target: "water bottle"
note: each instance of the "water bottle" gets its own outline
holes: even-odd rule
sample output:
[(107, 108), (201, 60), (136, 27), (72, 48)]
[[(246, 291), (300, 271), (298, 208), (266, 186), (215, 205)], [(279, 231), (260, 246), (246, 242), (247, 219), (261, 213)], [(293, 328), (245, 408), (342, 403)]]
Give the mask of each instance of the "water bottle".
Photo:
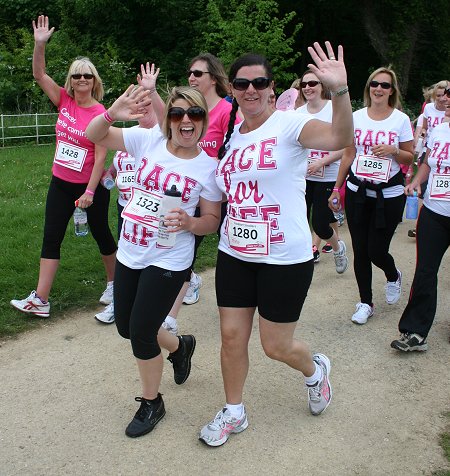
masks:
[(85, 236), (88, 234), (89, 230), (87, 219), (87, 214), (85, 209), (78, 207), (78, 201), (76, 201), (76, 207), (73, 214), (74, 226), (76, 236)]
[(181, 194), (173, 184), (170, 190), (166, 190), (162, 199), (159, 212), (159, 224), (157, 238), (157, 244), (164, 247), (173, 247), (176, 241), (176, 233), (168, 233), (168, 227), (164, 225), (164, 218), (167, 213), (172, 209), (177, 208), (181, 206)]
[(112, 176), (107, 172), (102, 176), (101, 183), (105, 189), (110, 190), (115, 186), (115, 182)]
[(406, 197), (406, 219), (416, 220), (418, 216), (418, 198), (417, 193), (415, 190), (413, 194)]

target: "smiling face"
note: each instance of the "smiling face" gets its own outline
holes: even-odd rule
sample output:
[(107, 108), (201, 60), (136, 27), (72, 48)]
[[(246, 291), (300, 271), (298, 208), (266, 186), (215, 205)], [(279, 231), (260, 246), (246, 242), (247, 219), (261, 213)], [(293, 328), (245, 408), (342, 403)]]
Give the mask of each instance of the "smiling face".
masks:
[[(196, 148), (202, 134), (204, 123), (204, 119), (197, 120), (189, 118), (187, 114), (184, 114), (180, 121), (169, 119), (169, 124), (170, 136), (169, 140), (175, 148)], [(172, 103), (171, 108), (183, 108), (186, 112), (192, 105), (186, 99), (178, 98)]]
[[(273, 88), (273, 81), (271, 81), (268, 86), (261, 90), (257, 89), (251, 84), (244, 90), (235, 89), (231, 84), (233, 96), (238, 103), (244, 116), (257, 116), (268, 112), (272, 112), (269, 102), (269, 97)], [(250, 66), (244, 66), (238, 70), (235, 78), (251, 80), (262, 77), (267, 79), (268, 75), (265, 69), (262, 65), (254, 65)]]
[(307, 102), (313, 102), (317, 100), (322, 98), (322, 85), (317, 77), (314, 73), (307, 73), (302, 77), (302, 82), (306, 82), (315, 81), (319, 83), (315, 86), (305, 85), (307, 86), (301, 89), (304, 97)]
[(393, 93), (394, 91), (392, 87), (392, 79), (391, 75), (383, 72), (378, 74), (374, 76), (372, 80), (381, 83), (389, 83), (391, 86), (389, 89), (383, 89), (380, 84), (376, 87), (369, 86), (369, 92), (371, 101), (371, 105), (389, 105), (389, 98)]
[(206, 61), (197, 60), (188, 68), (192, 71), (201, 71), (204, 73), (199, 77), (195, 77), (194, 74), (190, 74), (188, 78), (189, 86), (198, 89), (205, 96), (210, 90), (215, 90), (216, 82), (215, 78), (208, 71), (208, 65)]
[(435, 98), (435, 108), (441, 111), (445, 110), (447, 105), (447, 99), (445, 95), (445, 89), (441, 88), (436, 89)]
[(92, 71), (85, 64), (80, 70), (73, 74), (82, 75), (79, 79), (78, 78), (71, 77), (70, 81), (71, 87), (73, 90), (74, 94), (81, 93), (92, 92), (94, 86), (95, 76), (90, 79), (85, 78), (84, 74), (92, 75)]

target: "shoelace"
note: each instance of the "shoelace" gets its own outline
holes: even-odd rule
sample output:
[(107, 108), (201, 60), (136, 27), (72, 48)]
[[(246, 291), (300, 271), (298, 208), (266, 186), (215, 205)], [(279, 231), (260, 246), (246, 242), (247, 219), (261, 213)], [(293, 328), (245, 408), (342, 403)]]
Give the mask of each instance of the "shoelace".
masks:
[(321, 390), (320, 381), (316, 386), (312, 387), (308, 387), (309, 395), (311, 400), (314, 401), (320, 401), (321, 395)]
[(221, 409), (216, 415), (214, 419), (209, 425), (210, 429), (216, 430), (224, 428), (226, 424), (225, 417), (225, 412)]
[(141, 405), (136, 414), (135, 417), (136, 418), (142, 421), (145, 419), (148, 413), (150, 405), (149, 405), (147, 400), (145, 398), (141, 397), (135, 397), (135, 401), (140, 402)]

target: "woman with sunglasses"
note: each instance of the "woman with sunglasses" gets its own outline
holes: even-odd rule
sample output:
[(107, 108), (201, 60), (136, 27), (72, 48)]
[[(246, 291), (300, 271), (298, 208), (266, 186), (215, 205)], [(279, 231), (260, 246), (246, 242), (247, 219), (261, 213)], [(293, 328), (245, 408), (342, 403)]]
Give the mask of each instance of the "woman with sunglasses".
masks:
[[(142, 386), (142, 396), (135, 399), (140, 403), (140, 408), (126, 430), (127, 437), (138, 437), (150, 432), (166, 413), (159, 389), (162, 375), (163, 362), (157, 334), (188, 274), (194, 251), (194, 236), (214, 232), (219, 224), (221, 193), (215, 182), (216, 161), (207, 155), (198, 145), (208, 127), (207, 107), (201, 92), (189, 87), (174, 88), (167, 99), (162, 127), (149, 129), (135, 128), (122, 129), (111, 126), (115, 120), (138, 120), (149, 101), (150, 92), (141, 87), (130, 86), (115, 102), (107, 112), (93, 119), (86, 131), (90, 140), (107, 148), (125, 151), (136, 158), (134, 179), (129, 200), (122, 213), (124, 218), (117, 256), (114, 293), (115, 321), (120, 336), (131, 340), (132, 351), (136, 359)], [(165, 342), (159, 342), (171, 352), (168, 358), (173, 364), (176, 384), (182, 384), (189, 376), (195, 344), (194, 336), (174, 336), (164, 331)], [(164, 225), (169, 227), (169, 233), (176, 233), (175, 244), (170, 247), (157, 244), (160, 206), (163, 195), (174, 188), (181, 194), (181, 205), (170, 210), (164, 217)], [(194, 217), (196, 205), (200, 203), (200, 217)]]
[(400, 338), (391, 342), (391, 347), (397, 350), (405, 352), (416, 351), (424, 351), (428, 349), (427, 338), (435, 317), (437, 306), (437, 293), (438, 273), (442, 259), (450, 244), (450, 92), (448, 88), (444, 93), (446, 104), (446, 116), (443, 123), (436, 125), (428, 136), (427, 146), (425, 158), (412, 182), (405, 187), (405, 194), (410, 195), (423, 193), (421, 186), (424, 182), (428, 181), (423, 203), (417, 223), (417, 233), (416, 237), (417, 247), (416, 269), (411, 287), (408, 303), (400, 319), (398, 327), (401, 334)]
[[(338, 59), (334, 56), (332, 46), (326, 42), (326, 54), (318, 43), (308, 49), (316, 65), (308, 65), (323, 84), (332, 91), (333, 117), (331, 124), (294, 111), (274, 111), (268, 101), (273, 83), (272, 70), (266, 58), (256, 54), (247, 54), (236, 60), (230, 68), (229, 78), (233, 95), (232, 113), (226, 139), (219, 152), (219, 163), (216, 175), (217, 183), (228, 199), (228, 212), (222, 227), (216, 269), (216, 291), (221, 323), (221, 361), (226, 403), (210, 423), (202, 428), (198, 439), (211, 446), (219, 446), (225, 443), (231, 433), (239, 433), (248, 427), (247, 415), (243, 403), (243, 390), (249, 367), (248, 343), (251, 335), (255, 311), (258, 307), (260, 339), (266, 356), (285, 363), (303, 374), (308, 388), (309, 409), (313, 415), (320, 415), (331, 402), (331, 387), (329, 381), (330, 361), (323, 353), (312, 356), (305, 342), (294, 339), (293, 334), (312, 279), (313, 268), (311, 234), (306, 216), (305, 185), (308, 149), (335, 150), (343, 148), (352, 141), (352, 118), (342, 46), (338, 50)], [(233, 128), (234, 116), (239, 106), (245, 120)]]
[(369, 76), (364, 91), (364, 100), (366, 107), (353, 113), (354, 131), (354, 144), (344, 151), (336, 183), (329, 201), (331, 209), (335, 210), (340, 207), (340, 195), (338, 191), (348, 174), (345, 204), (347, 221), (352, 240), (354, 255), (354, 270), (359, 290), (360, 300), (351, 319), (355, 324), (365, 324), (374, 312), (372, 288), (372, 264), (381, 269), (386, 276), (385, 297), (387, 304), (392, 305), (398, 302), (401, 295), (402, 275), (389, 251), (390, 243), (398, 224), (402, 219), (405, 202), (404, 189), (404, 178), (400, 165), (409, 165), (413, 159), (413, 134), (409, 117), (398, 109), (400, 105), (399, 89), (395, 72), (391, 68), (380, 67)]
[(49, 294), (60, 262), (60, 250), (68, 223), (74, 211), (76, 202), (79, 207), (86, 209), (89, 227), (101, 253), (107, 277), (107, 286), (99, 301), (108, 305), (112, 300), (112, 289), (115, 263), (116, 245), (108, 224), (109, 191), (98, 185), (103, 172), (106, 155), (106, 148), (95, 145), (85, 137), (85, 129), (92, 118), (106, 109), (99, 102), (103, 97), (103, 85), (95, 67), (88, 58), (80, 58), (71, 63), (64, 88), (59, 87), (45, 71), (45, 47), (54, 30), (49, 28), (48, 17), (41, 15), (33, 25), (35, 43), (33, 57), (33, 77), (58, 110), (59, 114), (56, 126), (56, 150), (52, 170), (52, 177), (47, 195), (43, 243), (41, 253), (39, 277), (37, 287), (27, 298), (20, 300), (12, 300), (11, 304), (20, 311), (42, 317), (48, 317), (50, 312)]
[[(327, 241), (322, 250), (324, 252), (333, 252), (337, 274), (341, 274), (345, 272), (348, 266), (345, 243), (339, 239), (337, 220), (328, 206), (328, 199), (332, 192), (337, 177), (342, 151), (326, 151), (310, 149), (308, 153), (308, 165), (306, 181), (306, 194), (307, 216), (311, 218), (312, 227), (314, 232), (313, 239), (313, 248), (314, 262), (318, 262), (320, 258), (319, 248), (321, 240)], [(325, 88), (312, 71), (308, 70), (300, 77), (300, 92), (306, 103), (295, 111), (312, 115), (318, 119), (327, 122), (332, 122), (332, 102), (329, 100), (330, 96), (329, 91)]]

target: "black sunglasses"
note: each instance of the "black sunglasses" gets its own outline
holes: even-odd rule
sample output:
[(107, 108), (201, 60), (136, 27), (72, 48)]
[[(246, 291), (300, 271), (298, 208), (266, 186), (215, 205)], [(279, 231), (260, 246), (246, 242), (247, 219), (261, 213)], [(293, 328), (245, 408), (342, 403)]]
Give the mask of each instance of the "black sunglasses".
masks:
[(314, 87), (322, 83), (319, 81), (315, 80), (311, 80), (309, 81), (304, 81), (300, 83), (301, 88), (306, 88), (307, 86), (312, 87)]
[(387, 82), (380, 82), (373, 80), (371, 82), (370, 80), (369, 86), (373, 88), (378, 88), (376, 87), (381, 86), (381, 88), (386, 90), (391, 88), (392, 87), (391, 83)]
[(263, 90), (269, 87), (271, 80), (265, 77), (257, 77), (256, 79), (250, 80), (243, 78), (235, 78), (232, 82), (234, 89), (241, 91), (247, 90), (250, 84), (257, 90)]
[(449, 89), (445, 89), (444, 91), (444, 95), (446, 95), (448, 99), (449, 97), (450, 99), (450, 87)]
[(186, 113), (189, 119), (193, 121), (200, 121), (204, 119), (206, 115), (206, 111), (202, 108), (198, 106), (191, 106), (186, 110), (180, 107), (173, 107), (168, 110), (168, 116), (171, 121), (176, 122), (180, 122), (183, 118)]
[(78, 80), (84, 77), (84, 79), (89, 80), (93, 79), (94, 77), (94, 75), (90, 73), (86, 73), (82, 74), (73, 74), (71, 75), (72, 79)]
[(188, 70), (187, 73), (188, 77), (190, 77), (192, 73), (194, 76), (194, 77), (198, 78), (203, 76), (203, 74), (212, 74), (207, 71), (195, 70)]

